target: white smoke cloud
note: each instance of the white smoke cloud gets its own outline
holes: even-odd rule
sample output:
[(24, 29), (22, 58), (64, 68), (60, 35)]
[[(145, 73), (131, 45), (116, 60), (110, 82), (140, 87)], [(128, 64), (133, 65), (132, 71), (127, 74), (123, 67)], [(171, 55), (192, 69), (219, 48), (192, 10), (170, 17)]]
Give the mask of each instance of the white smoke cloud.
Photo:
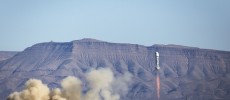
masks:
[(62, 91), (62, 95), (68, 100), (81, 100), (81, 89), (82, 91), (81, 86), (82, 82), (77, 78), (72, 76), (70, 76), (66, 78), (62, 81), (61, 85), (63, 89)]
[(64, 79), (61, 83), (61, 89), (57, 88), (50, 91), (50, 90), (45, 83), (44, 85), (41, 80), (33, 79), (28, 80), (25, 85), (26, 85), (25, 90), (24, 90), (20, 92), (15, 92), (9, 95), (8, 100), (119, 100), (120, 98), (120, 94), (126, 94), (128, 90), (128, 83), (130, 82), (131, 78), (131, 74), (127, 72), (123, 75), (115, 77), (113, 73), (110, 69), (106, 68), (102, 68), (97, 70), (92, 70), (85, 74), (86, 80), (88, 83), (88, 88), (89, 88), (84, 94), (82, 91), (82, 84), (81, 80), (76, 77), (70, 76)]
[(125, 72), (124, 75), (117, 76), (112, 84), (113, 91), (120, 94), (121, 95), (126, 95), (127, 92), (128, 94), (128, 85), (130, 84), (131, 80), (132, 74), (128, 72)]
[(43, 84), (41, 80), (33, 79), (31, 79), (27, 81), (25, 85), (25, 90), (24, 90), (20, 92), (15, 92), (9, 95), (8, 100), (47, 100), (51, 99), (49, 97), (49, 93), (50, 93), (49, 89), (46, 84)]
[(53, 90), (50, 95), (50, 99), (53, 100), (68, 100), (66, 98), (62, 97), (62, 93), (60, 89), (58, 88), (57, 88)]
[(109, 69), (100, 69), (98, 70), (93, 70), (87, 74), (86, 75), (86, 79), (87, 79), (89, 83), (89, 87), (90, 89), (86, 94), (84, 97), (84, 100), (119, 100), (119, 95), (115, 94), (113, 94), (112, 83), (114, 80), (114, 76), (111, 70)]

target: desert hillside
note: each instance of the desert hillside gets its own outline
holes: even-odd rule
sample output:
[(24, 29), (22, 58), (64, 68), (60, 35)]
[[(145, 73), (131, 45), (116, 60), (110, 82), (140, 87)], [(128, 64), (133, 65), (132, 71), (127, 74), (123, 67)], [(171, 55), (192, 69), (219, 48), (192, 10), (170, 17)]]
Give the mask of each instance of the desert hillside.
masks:
[[(160, 100), (226, 100), (230, 98), (230, 52), (204, 49), (173, 45), (158, 45), (146, 46), (135, 44), (112, 43), (91, 39), (83, 39), (69, 42), (59, 43), (54, 42), (40, 43), (27, 48), (23, 51), (14, 56), (9, 59), (5, 59), (8, 58), (0, 55), (0, 61), (2, 58), (5, 60), (0, 62), (0, 98), (6, 99), (8, 95), (14, 91), (22, 91), (24, 84), (28, 79), (33, 78), (40, 79), (51, 88), (60, 87), (60, 81), (67, 76), (75, 76), (84, 80), (84, 73), (93, 68), (110, 68), (116, 76), (123, 74), (127, 71), (131, 73), (133, 77), (129, 85), (127, 94), (121, 97), (121, 100), (157, 100), (156, 79), (156, 75), (159, 74), (160, 78)], [(160, 56), (159, 58), (160, 70), (156, 70), (156, 63), (155, 52), (159, 52)]]

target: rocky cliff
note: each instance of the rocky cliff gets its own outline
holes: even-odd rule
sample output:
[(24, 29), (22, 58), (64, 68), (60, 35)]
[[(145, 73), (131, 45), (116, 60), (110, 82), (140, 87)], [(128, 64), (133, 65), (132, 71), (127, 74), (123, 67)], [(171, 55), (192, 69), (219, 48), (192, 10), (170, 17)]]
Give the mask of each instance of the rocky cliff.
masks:
[(12, 57), (19, 52), (13, 51), (0, 51), (0, 61), (2, 61), (8, 59)]
[[(230, 52), (224, 51), (211, 50), (188, 47), (172, 45), (160, 45), (146, 46), (134, 44), (124, 44), (112, 43), (91, 39), (83, 39), (70, 42), (62, 43), (51, 42), (36, 44), (28, 48), (9, 59), (0, 62), (0, 98), (6, 98), (11, 92), (22, 89), (25, 82), (30, 78), (35, 78), (40, 79), (50, 87), (60, 87), (60, 81), (67, 76), (75, 76), (83, 78), (83, 75), (88, 69), (93, 68), (107, 67), (111, 68), (116, 75), (120, 75), (127, 71), (129, 71), (133, 76), (132, 81), (129, 86), (129, 91), (127, 95), (122, 97), (121, 100), (157, 100), (156, 91), (156, 75), (159, 74), (161, 83), (160, 94), (160, 100), (230, 100)], [(160, 52), (160, 70), (156, 70), (156, 63), (155, 52)]]

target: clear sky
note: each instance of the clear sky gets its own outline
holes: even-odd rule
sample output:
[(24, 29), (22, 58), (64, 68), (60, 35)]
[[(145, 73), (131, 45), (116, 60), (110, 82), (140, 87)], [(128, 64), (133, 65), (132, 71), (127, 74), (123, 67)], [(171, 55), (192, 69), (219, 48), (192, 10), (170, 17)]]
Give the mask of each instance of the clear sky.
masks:
[(30, 46), (37, 43), (53, 41), (56, 42), (67, 42), (84, 38), (92, 38), (110, 42), (139, 44), (149, 46), (156, 44), (175, 44), (195, 47), (230, 51), (230, 0), (0, 0), (0, 51), (21, 51)]

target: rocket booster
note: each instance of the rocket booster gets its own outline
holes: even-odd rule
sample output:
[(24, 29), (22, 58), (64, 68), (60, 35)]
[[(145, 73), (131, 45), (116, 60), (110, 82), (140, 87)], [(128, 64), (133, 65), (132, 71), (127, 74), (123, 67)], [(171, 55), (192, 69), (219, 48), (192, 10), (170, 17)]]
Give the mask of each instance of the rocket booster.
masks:
[(159, 70), (160, 69), (159, 62), (159, 52), (155, 52), (156, 62), (156, 69)]

